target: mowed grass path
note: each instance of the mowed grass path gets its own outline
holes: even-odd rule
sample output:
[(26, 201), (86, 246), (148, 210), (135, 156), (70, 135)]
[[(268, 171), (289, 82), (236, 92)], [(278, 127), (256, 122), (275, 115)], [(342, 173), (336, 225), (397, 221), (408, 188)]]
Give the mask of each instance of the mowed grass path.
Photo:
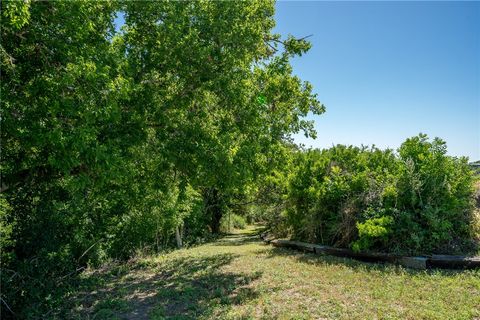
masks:
[(93, 319), (471, 319), (480, 318), (480, 271), (414, 271), (395, 266), (370, 264), (346, 259), (302, 253), (263, 244), (252, 228), (215, 242), (158, 256), (137, 259), (127, 264), (110, 266), (97, 270), (92, 270), (83, 274), (83, 291), (75, 293), (65, 311), (68, 318)]

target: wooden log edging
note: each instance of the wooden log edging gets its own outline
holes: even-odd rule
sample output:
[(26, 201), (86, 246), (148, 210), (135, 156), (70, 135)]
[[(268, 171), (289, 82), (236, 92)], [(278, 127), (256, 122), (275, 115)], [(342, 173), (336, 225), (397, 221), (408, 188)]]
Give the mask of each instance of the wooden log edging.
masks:
[(289, 248), (301, 251), (324, 255), (328, 255), (351, 258), (366, 262), (377, 262), (398, 264), (408, 268), (418, 269), (442, 268), (447, 269), (473, 269), (480, 268), (480, 257), (473, 257), (442, 255), (420, 256), (415, 257), (405, 256), (383, 253), (355, 252), (349, 249), (306, 243), (298, 241), (294, 241), (286, 239), (277, 239), (267, 234), (261, 234), (261, 238), (265, 243), (270, 244), (276, 247), (280, 247)]

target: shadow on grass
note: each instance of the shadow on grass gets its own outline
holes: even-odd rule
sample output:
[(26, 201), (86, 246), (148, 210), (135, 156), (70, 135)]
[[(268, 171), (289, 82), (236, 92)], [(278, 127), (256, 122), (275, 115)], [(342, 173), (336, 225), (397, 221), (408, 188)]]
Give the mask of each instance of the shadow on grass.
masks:
[(212, 244), (214, 246), (239, 246), (262, 242), (258, 235), (228, 235), (223, 238), (219, 240)]
[(248, 274), (221, 272), (220, 267), (230, 264), (236, 256), (229, 254), (220, 254), (212, 256), (184, 257), (162, 260), (157, 263), (137, 264), (126, 267), (125, 265), (95, 272), (84, 279), (82, 286), (83, 290), (75, 295), (70, 303), (74, 306), (67, 318), (122, 319), (196, 319), (200, 317), (207, 317), (218, 318), (227, 312), (231, 306), (241, 304), (257, 297), (257, 293), (248, 285), (262, 275), (258, 273)]
[(327, 255), (322, 255), (299, 251), (293, 249), (274, 247), (267, 244), (265, 249), (258, 250), (256, 253), (266, 255), (266, 258), (285, 257), (289, 257), (299, 262), (320, 266), (341, 266), (349, 268), (355, 271), (370, 272), (380, 272), (386, 274), (403, 274), (407, 273), (411, 275), (422, 274), (422, 275), (427, 274), (447, 276), (452, 276), (466, 272), (478, 272), (470, 270), (436, 269), (418, 270), (407, 268), (390, 263), (374, 262), (365, 262), (350, 258), (342, 257), (338, 257)]

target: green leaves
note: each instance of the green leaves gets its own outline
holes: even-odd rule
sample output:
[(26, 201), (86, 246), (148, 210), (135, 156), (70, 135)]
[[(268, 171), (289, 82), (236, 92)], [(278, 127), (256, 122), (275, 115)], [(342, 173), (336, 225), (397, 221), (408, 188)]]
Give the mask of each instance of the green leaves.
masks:
[(296, 153), (298, 160), (291, 169), (286, 197), (288, 227), (293, 230), (293, 236), (306, 240), (352, 248), (356, 250), (367, 250), (371, 249), (412, 254), (425, 254), (434, 252), (451, 253), (459, 253), (471, 250), (477, 222), (472, 205), (472, 192), (473, 178), (466, 160), (452, 157), (446, 155), (446, 143), (437, 138), (430, 141), (426, 135), (420, 135), (406, 140), (395, 155), (391, 150), (382, 151), (375, 148), (336, 146), (326, 150), (312, 150)]
[(358, 239), (352, 243), (352, 249), (355, 251), (363, 251), (371, 249), (375, 244), (381, 241), (385, 242), (388, 235), (392, 233), (392, 228), (394, 221), (391, 216), (380, 216), (382, 217), (368, 219), (363, 223), (357, 222), (356, 226), (358, 230)]
[(31, 3), (30, 0), (13, 0), (11, 1), (6, 1), (4, 7), (2, 4), (2, 17), (3, 15), (2, 23), (8, 24), (16, 30), (20, 29), (28, 23), (30, 18), (30, 7)]
[[(2, 182), (7, 185), (5, 199), (12, 209), (3, 214), (12, 240), (11, 251), (19, 259), (11, 263), (26, 266), (37, 254), (46, 266), (45, 279), (56, 278), (55, 270), (50, 275), (48, 267), (55, 256), (65, 262), (58, 270), (74, 271), (65, 261), (97, 262), (107, 256), (126, 257), (145, 245), (158, 249), (170, 244), (175, 227), (184, 226), (185, 236), (195, 239), (209, 229), (215, 232), (225, 210), (231, 210), (237, 200), (249, 198), (257, 182), (266, 177), (288, 157), (285, 146), (292, 134), (301, 131), (314, 136), (313, 125), (302, 118), (310, 112), (318, 114), (324, 112), (311, 86), (293, 75), (289, 60), (294, 56), (304, 54), (310, 45), (303, 39), (283, 39), (272, 33), (274, 22), (274, 1), (223, 2), (219, 1), (76, 2), (3, 1), (1, 33), (2, 102)], [(13, 305), (33, 318), (47, 310), (22, 308), (43, 294), (30, 287), (23, 297), (12, 292)], [(126, 17), (122, 32), (116, 33), (113, 22), (119, 11)], [(270, 49), (273, 44), (281, 53)]]
[(301, 56), (305, 53), (311, 48), (311, 44), (305, 39), (309, 37), (309, 36), (304, 37), (299, 39), (297, 39), (290, 35), (284, 42), (285, 49), (286, 53), (287, 53), (292, 56), (297, 55)]

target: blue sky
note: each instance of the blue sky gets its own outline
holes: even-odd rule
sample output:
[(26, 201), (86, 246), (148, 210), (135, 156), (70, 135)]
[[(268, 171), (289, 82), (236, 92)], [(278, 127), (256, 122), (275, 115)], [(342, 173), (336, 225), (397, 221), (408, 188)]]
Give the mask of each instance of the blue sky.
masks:
[(469, 156), (471, 160), (480, 160), (480, 3), (476, 2), (312, 2), (286, 1), (277, 3), (276, 19), (277, 23), (275, 31), (283, 35), (292, 34), (298, 38), (313, 34), (309, 39), (314, 46), (307, 54), (293, 60), (294, 72), (303, 79), (311, 82), (322, 103), (326, 104), (327, 110), (323, 115), (308, 117), (315, 120), (318, 137), (315, 141), (296, 134), (295, 140), (308, 146), (323, 148), (337, 143), (358, 145), (365, 144), (381, 147), (397, 148), (406, 138), (422, 132), (432, 137), (438, 136), (447, 141), (449, 154), (457, 156)]

